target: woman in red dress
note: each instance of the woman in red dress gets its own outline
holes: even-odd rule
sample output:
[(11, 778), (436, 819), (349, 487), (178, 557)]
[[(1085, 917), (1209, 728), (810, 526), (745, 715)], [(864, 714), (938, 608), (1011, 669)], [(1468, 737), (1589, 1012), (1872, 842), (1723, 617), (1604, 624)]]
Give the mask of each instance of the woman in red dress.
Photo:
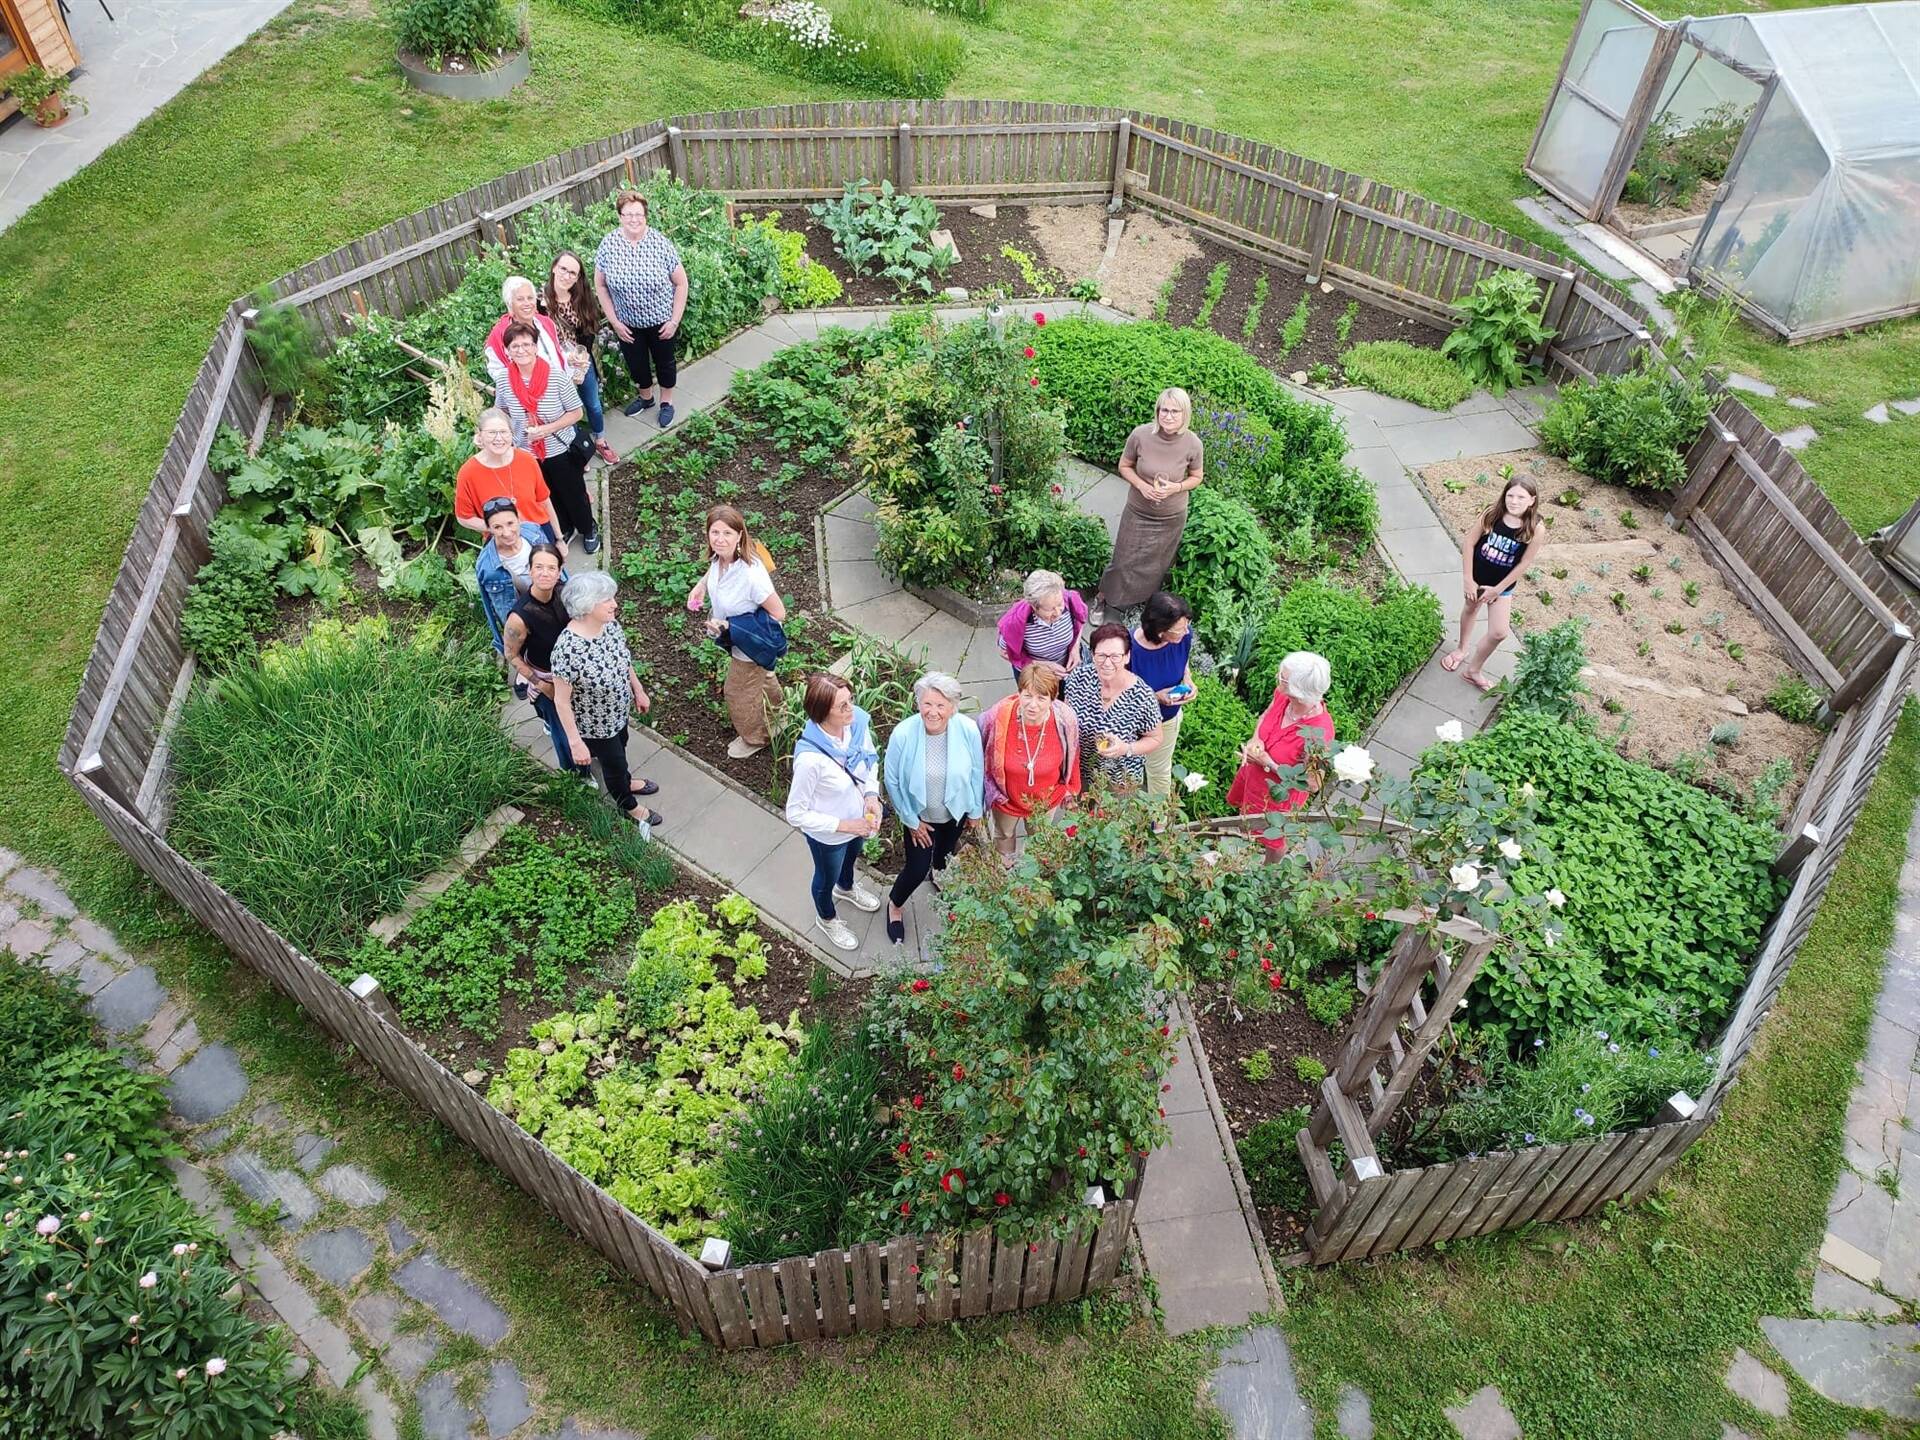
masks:
[[(1307, 789), (1289, 788), (1283, 798), (1273, 795), (1273, 781), (1282, 769), (1303, 762), (1309, 737), (1330, 750), (1335, 731), (1323, 699), (1331, 681), (1328, 661), (1313, 652), (1292, 652), (1281, 662), (1271, 703), (1258, 722), (1255, 733), (1241, 748), (1242, 762), (1226, 798), (1241, 816), (1291, 810), (1309, 798)], [(1275, 856), (1285, 850), (1285, 839), (1257, 837)]]

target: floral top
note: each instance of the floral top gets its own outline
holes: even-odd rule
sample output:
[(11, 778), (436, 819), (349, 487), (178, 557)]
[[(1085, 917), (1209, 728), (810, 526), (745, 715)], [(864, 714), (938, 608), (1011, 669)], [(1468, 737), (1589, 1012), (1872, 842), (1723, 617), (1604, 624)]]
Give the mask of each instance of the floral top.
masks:
[(570, 627), (562, 631), (552, 646), (551, 671), (572, 686), (571, 702), (578, 730), (583, 739), (604, 739), (617, 735), (627, 725), (632, 703), (629, 673), (632, 668), (631, 650), (618, 623), (609, 621), (598, 636), (589, 640)]
[(628, 241), (621, 230), (610, 231), (601, 241), (594, 258), (594, 272), (605, 281), (608, 296), (619, 319), (630, 328), (659, 326), (671, 318), (674, 293), (673, 272), (683, 264), (675, 245), (656, 229), (650, 227), (637, 245)]
[(1161, 726), (1159, 705), (1152, 689), (1138, 677), (1109, 705), (1103, 706), (1099, 678), (1091, 661), (1068, 672), (1063, 696), (1080, 721), (1083, 772), (1097, 771), (1109, 780), (1145, 784), (1145, 758), (1135, 755), (1100, 756), (1095, 740), (1102, 734), (1124, 741), (1137, 741)]

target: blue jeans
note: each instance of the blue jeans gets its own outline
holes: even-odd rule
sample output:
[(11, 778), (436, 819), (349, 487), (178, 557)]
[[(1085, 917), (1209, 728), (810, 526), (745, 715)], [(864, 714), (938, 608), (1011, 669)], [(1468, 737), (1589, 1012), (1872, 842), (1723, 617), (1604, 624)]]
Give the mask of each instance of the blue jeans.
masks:
[(605, 427), (604, 410), (601, 401), (599, 380), (595, 364), (590, 363), (583, 379), (577, 388), (581, 398), (586, 418), (591, 434), (597, 439), (603, 435)]
[(577, 765), (571, 759), (571, 748), (557, 711), (557, 707), (553, 699), (536, 690), (530, 690), (529, 699), (534, 711), (547, 725), (561, 770), (586, 777), (591, 777), (591, 763), (585, 766)]
[(845, 844), (828, 844), (809, 836), (804, 836), (815, 865), (810, 891), (817, 914), (823, 921), (837, 918), (833, 894), (834, 888), (852, 889), (855, 879), (855, 866), (861, 843), (858, 837), (850, 837)]

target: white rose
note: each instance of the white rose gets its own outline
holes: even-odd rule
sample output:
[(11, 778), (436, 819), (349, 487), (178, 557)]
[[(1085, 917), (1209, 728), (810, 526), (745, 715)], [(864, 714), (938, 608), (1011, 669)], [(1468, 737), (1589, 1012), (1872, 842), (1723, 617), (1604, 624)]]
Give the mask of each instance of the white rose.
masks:
[(1545, 892), (1544, 898), (1550, 907), (1557, 909), (1563, 908), (1566, 902), (1566, 896), (1559, 888), (1555, 887)]
[(1497, 847), (1501, 855), (1510, 862), (1516, 862), (1522, 858), (1522, 847), (1510, 837), (1500, 839)]
[(1449, 743), (1457, 743), (1462, 741), (1464, 737), (1463, 728), (1460, 721), (1456, 719), (1447, 721), (1436, 727), (1435, 733), (1440, 740)]
[(1471, 893), (1477, 889), (1481, 879), (1479, 867), (1471, 861), (1451, 866), (1449, 873), (1451, 883), (1454, 889), (1466, 893)]
[(1333, 763), (1334, 772), (1341, 782), (1357, 785), (1364, 784), (1372, 778), (1375, 767), (1375, 760), (1363, 746), (1348, 745), (1335, 756)]
[(206, 1362), (205, 1370), (209, 1377), (221, 1375), (227, 1367), (227, 1362), (222, 1357), (215, 1357)]
[(1197, 792), (1208, 784), (1207, 778), (1203, 775), (1189, 771), (1183, 776), (1183, 783), (1190, 794)]
[(1200, 853), (1199, 859), (1210, 866), (1216, 865), (1221, 858), (1220, 852), (1211, 849)]

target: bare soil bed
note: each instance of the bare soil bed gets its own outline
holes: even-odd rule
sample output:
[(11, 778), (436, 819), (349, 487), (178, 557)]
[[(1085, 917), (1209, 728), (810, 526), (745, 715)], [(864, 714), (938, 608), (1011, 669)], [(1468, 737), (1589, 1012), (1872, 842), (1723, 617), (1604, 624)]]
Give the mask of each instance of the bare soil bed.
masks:
[(960, 260), (936, 281), (933, 296), (901, 291), (890, 279), (855, 275), (836, 250), (830, 233), (800, 206), (782, 208), (781, 227), (806, 235), (806, 256), (830, 269), (841, 281), (845, 291), (838, 304), (864, 306), (907, 304), (938, 297), (941, 287), (963, 287), (972, 295), (993, 287), (1018, 297), (1030, 293), (1018, 265), (1001, 253), (1008, 245), (1039, 262), (1038, 247), (1021, 206), (1002, 206), (991, 220), (977, 215), (961, 205), (940, 210), (940, 227), (949, 232)]
[[(1787, 721), (1763, 706), (1767, 692), (1794, 669), (1783, 646), (1738, 597), (1692, 541), (1664, 526), (1661, 507), (1621, 487), (1599, 483), (1540, 451), (1519, 452), (1430, 465), (1420, 473), (1433, 503), (1456, 538), (1471, 531), (1502, 490), (1501, 467), (1532, 475), (1538, 483), (1550, 542), (1517, 590), (1512, 615), (1518, 637), (1575, 616), (1586, 620), (1588, 706), (1607, 735), (1627, 721), (1619, 749), (1629, 756), (1668, 770), (1693, 768), (1697, 782), (1745, 796), (1775, 756), (1787, 758), (1794, 770), (1777, 803), (1791, 807), (1824, 737), (1812, 726)], [(1728, 722), (1739, 727), (1732, 743), (1711, 743), (1709, 733)]]
[[(1200, 255), (1197, 238), (1188, 226), (1134, 208), (1125, 214), (1123, 233), (1113, 262), (1099, 278), (1103, 301), (1114, 308), (1137, 317), (1150, 316), (1161, 286), (1172, 273)], [(1095, 275), (1104, 259), (1108, 219), (1104, 206), (1084, 205), (1031, 207), (1026, 214), (1043, 262), (1070, 279)]]

